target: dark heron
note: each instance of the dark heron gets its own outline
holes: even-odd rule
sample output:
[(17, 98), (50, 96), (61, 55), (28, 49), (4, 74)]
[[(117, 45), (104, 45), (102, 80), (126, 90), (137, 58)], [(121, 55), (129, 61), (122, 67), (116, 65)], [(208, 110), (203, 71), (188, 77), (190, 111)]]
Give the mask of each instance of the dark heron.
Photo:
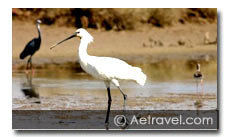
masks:
[(196, 80), (196, 88), (198, 93), (198, 85), (200, 81), (201, 84), (201, 90), (203, 94), (203, 75), (200, 70), (200, 64), (197, 64), (196, 67), (196, 72), (194, 73), (194, 77)]
[(20, 55), (20, 59), (23, 59), (27, 57), (27, 56), (31, 56), (30, 57), (27, 62), (26, 69), (27, 71), (28, 69), (28, 65), (31, 70), (32, 68), (32, 56), (33, 56), (35, 52), (39, 50), (41, 43), (41, 33), (40, 28), (41, 20), (37, 20), (36, 23), (37, 28), (38, 32), (38, 37), (33, 39), (29, 42), (27, 44), (24, 49), (21, 53)]

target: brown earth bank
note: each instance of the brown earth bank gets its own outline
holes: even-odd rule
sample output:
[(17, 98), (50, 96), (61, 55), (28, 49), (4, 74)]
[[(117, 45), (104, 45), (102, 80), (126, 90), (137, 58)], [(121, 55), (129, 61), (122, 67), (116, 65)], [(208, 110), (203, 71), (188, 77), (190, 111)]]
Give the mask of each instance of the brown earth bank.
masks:
[[(195, 63), (198, 62), (205, 64), (213, 63), (217, 62), (217, 23), (207, 23), (203, 25), (199, 24), (193, 24), (189, 23), (187, 24), (178, 24), (174, 26), (160, 28), (143, 25), (140, 30), (112, 31), (102, 31), (94, 29), (87, 29), (90, 34), (94, 37), (94, 42), (89, 46), (88, 51), (89, 55), (102, 56), (107, 56), (119, 58), (124, 60), (131, 64), (137, 64), (141, 65), (146, 64), (151, 64), (164, 66), (168, 66), (184, 64), (188, 67), (194, 67)], [(52, 50), (48, 49), (54, 44), (74, 33), (76, 29), (73, 27), (68, 27), (50, 26), (41, 24), (42, 36), (42, 44), (40, 49), (33, 57), (33, 65), (35, 69), (54, 69), (59, 68), (72, 69), (77, 71), (81, 71), (80, 67), (77, 61), (77, 51), (79, 44), (79, 39), (74, 39), (66, 42), (60, 46)], [(20, 60), (19, 55), (24, 48), (28, 41), (37, 36), (36, 26), (32, 23), (17, 20), (13, 20), (12, 25), (12, 67), (14, 71), (25, 69), (26, 60)]]
[[(217, 100), (216, 94), (206, 94), (202, 95), (194, 94), (175, 94), (171, 93), (167, 94), (148, 97), (128, 97), (126, 108), (129, 110), (212, 110), (217, 108), (216, 98)], [(29, 99), (19, 98), (13, 98), (13, 110), (105, 110), (107, 105), (107, 104), (102, 102), (107, 102), (107, 98), (102, 98), (98, 96), (91, 98), (87, 99), (81, 98), (74, 100), (77, 96), (73, 95), (67, 95), (61, 96), (63, 95), (57, 96), (52, 95), (50, 96), (44, 96), (39, 99), (33, 98)], [(122, 110), (122, 100), (116, 96), (113, 95), (113, 101), (112, 110)], [(77, 101), (81, 102), (79, 104), (73, 103)], [(68, 99), (70, 103), (68, 103)]]

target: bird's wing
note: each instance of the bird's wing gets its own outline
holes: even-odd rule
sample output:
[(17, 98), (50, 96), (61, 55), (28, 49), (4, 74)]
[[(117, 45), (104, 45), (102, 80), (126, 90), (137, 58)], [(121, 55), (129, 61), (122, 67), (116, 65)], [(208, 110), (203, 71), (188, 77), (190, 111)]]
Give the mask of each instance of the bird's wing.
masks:
[(35, 38), (33, 39), (27, 43), (26, 47), (32, 47), (32, 49), (35, 45), (35, 41), (36, 43), (37, 38)]
[(21, 53), (20, 55), (20, 59), (23, 59), (29, 55), (31, 55), (36, 51), (35, 48), (35, 44), (36, 38), (32, 39), (34, 40), (29, 41), (26, 45), (24, 49)]
[(93, 60), (89, 62), (91, 62), (90, 65), (93, 66), (98, 73), (104, 75), (106, 77), (114, 78), (118, 78), (120, 77), (122, 79), (126, 77), (131, 73), (131, 70), (133, 73), (133, 67), (124, 61), (116, 58), (106, 57), (96, 57), (91, 59)]

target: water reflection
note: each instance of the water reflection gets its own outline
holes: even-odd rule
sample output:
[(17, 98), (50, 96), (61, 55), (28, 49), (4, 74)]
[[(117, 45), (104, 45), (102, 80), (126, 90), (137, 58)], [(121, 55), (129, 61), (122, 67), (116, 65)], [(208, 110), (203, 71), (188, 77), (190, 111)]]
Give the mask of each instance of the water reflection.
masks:
[(197, 115), (199, 115), (199, 109), (200, 111), (203, 106), (203, 99), (204, 95), (201, 91), (201, 93), (197, 92), (197, 97), (194, 103), (194, 105), (197, 111)]
[(32, 74), (26, 73), (26, 79), (27, 81), (23, 83), (22, 82), (21, 90), (26, 97), (29, 98), (39, 98), (39, 95), (36, 91), (35, 93), (35, 89), (32, 83), (32, 76), (33, 78)]
[[(14, 72), (12, 75), (12, 81), (13, 109), (40, 109), (79, 110), (93, 110), (98, 109), (107, 110), (107, 92), (104, 83), (91, 77), (85, 73), (79, 73), (72, 71), (60, 69), (47, 69), (45, 70), (36, 70), (35, 75), (26, 74), (19, 72)], [(166, 68), (163, 66), (157, 66), (144, 64), (144, 66), (139, 65), (148, 76), (148, 79), (145, 86), (143, 87), (131, 82), (121, 82), (121, 87), (128, 96), (127, 109), (147, 109), (152, 110), (179, 109), (188, 109), (192, 110), (213, 109), (217, 108), (217, 84), (216, 65), (205, 65), (202, 70), (205, 75), (204, 84), (204, 95), (199, 95), (196, 92), (196, 82), (193, 78), (194, 69), (180, 68), (174, 67), (174, 69)], [(112, 86), (112, 97), (113, 101), (112, 110), (115, 109), (119, 110), (123, 108), (123, 99), (118, 89)], [(33, 103), (36, 99), (41, 100), (41, 104)]]

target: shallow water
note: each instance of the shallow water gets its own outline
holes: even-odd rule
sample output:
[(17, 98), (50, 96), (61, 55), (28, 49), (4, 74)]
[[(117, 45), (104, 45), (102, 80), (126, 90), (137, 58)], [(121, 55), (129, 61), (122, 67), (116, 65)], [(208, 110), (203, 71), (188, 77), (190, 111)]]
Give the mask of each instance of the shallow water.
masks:
[[(47, 70), (43, 71), (36, 71), (32, 77), (31, 73), (27, 75), (22, 72), (13, 73), (12, 86), (13, 84), (13, 109), (21, 109), (60, 110), (68, 109), (77, 110), (91, 109), (104, 110), (107, 108), (107, 92), (104, 83), (93, 78), (84, 73), (78, 73), (65, 71), (57, 72)], [(148, 76), (148, 79), (144, 87), (140, 86), (135, 83), (131, 83), (121, 82), (121, 87), (128, 96), (127, 107), (129, 109), (140, 109), (161, 110), (187, 109), (191, 110), (198, 109), (217, 109), (217, 82), (214, 78), (208, 79), (204, 79), (204, 93), (201, 95), (201, 88), (199, 84), (198, 93), (196, 90), (196, 82), (193, 78), (189, 77), (161, 79)], [(112, 86), (112, 109), (119, 110), (123, 108), (123, 98), (119, 90)], [(200, 101), (200, 106), (195, 104)]]

